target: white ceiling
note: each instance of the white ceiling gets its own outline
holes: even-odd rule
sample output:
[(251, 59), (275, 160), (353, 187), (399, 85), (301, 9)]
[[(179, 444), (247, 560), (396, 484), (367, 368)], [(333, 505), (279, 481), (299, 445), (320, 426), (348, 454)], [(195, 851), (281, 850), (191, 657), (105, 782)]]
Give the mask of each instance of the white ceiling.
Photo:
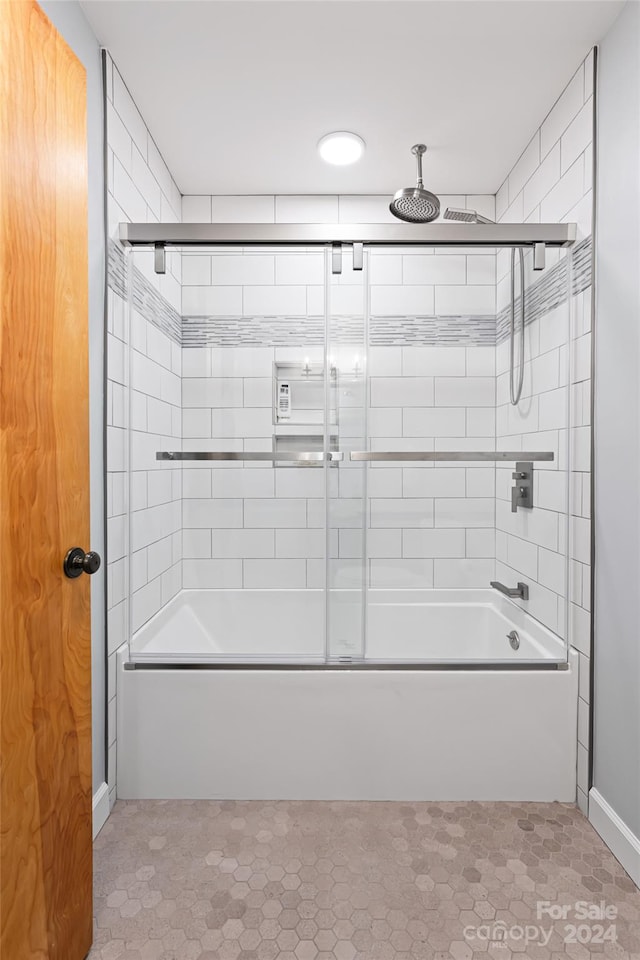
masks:
[[(467, 2), (420, 0), (239, 0), (196, 2), (189, 0), (85, 0), (83, 6), (100, 42), (109, 49), (183, 194), (389, 193), (414, 181), (413, 142), (426, 141), (425, 185), (437, 193), (494, 193), (590, 47), (602, 38), (624, 4), (610, 0), (548, 0), (471, 0)], [(342, 129), (357, 132), (368, 143), (364, 159), (351, 168), (330, 168), (317, 156), (316, 141), (329, 131)]]

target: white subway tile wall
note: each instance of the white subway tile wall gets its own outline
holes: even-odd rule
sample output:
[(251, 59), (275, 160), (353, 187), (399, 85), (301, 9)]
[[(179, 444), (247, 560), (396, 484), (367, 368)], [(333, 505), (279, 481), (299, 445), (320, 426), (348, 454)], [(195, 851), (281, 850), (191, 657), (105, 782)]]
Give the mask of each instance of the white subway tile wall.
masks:
[[(580, 653), (581, 673), (578, 737), (578, 802), (587, 811), (589, 734), (588, 715), (589, 694), (591, 547), (590, 503), (591, 453), (591, 285), (577, 289), (574, 277), (572, 298), (548, 310), (537, 304), (526, 332), (524, 395), (517, 411), (509, 404), (509, 345), (499, 327), (496, 355), (497, 389), (497, 440), (499, 448), (552, 449), (558, 453), (557, 465), (536, 464), (534, 484), (535, 511), (528, 517), (510, 512), (511, 473), (503, 469), (497, 470), (496, 515), (496, 571), (498, 578), (510, 583), (519, 578), (530, 583), (529, 611), (564, 636)], [(579, 242), (591, 236), (593, 133), (593, 57), (591, 53), (577, 71), (495, 196), (498, 220), (512, 220), (511, 212), (520, 208), (526, 219), (535, 222), (577, 221)], [(497, 310), (505, 309), (509, 292), (509, 253), (501, 250), (497, 257)], [(557, 270), (560, 255), (547, 253), (547, 274)], [(525, 270), (528, 289), (537, 280), (528, 256)], [(568, 609), (565, 598), (567, 575), (569, 579)], [(565, 520), (568, 502), (570, 523)]]
[[(182, 298), (183, 338), (184, 347), (284, 344), (297, 340), (321, 346), (324, 335), (324, 252), (311, 249), (281, 248), (273, 253), (253, 248), (239, 248), (231, 251), (187, 252), (183, 254)], [(373, 251), (370, 260), (370, 311), (372, 315), (371, 342), (381, 344), (458, 342), (494, 345), (496, 300), (495, 290), (496, 256), (471, 249), (460, 252), (411, 249), (402, 254)], [(361, 317), (364, 310), (364, 295), (360, 272), (353, 271), (350, 253), (344, 257), (344, 270), (331, 286), (331, 315)]]
[[(128, 302), (128, 266), (111, 246), (107, 315), (107, 486), (108, 705), (109, 787), (111, 804), (115, 803), (115, 777), (117, 732), (115, 727), (116, 649), (128, 640), (129, 629), (136, 630), (182, 588), (182, 492), (180, 468), (155, 461), (156, 449), (180, 448), (182, 351), (180, 341), (181, 283), (181, 255), (172, 252), (167, 258), (167, 272), (163, 277), (155, 274), (149, 252), (132, 254), (136, 270), (131, 311)], [(182, 198), (115, 65), (109, 59), (108, 82), (106, 91), (108, 222), (109, 237), (115, 240), (120, 221), (177, 221), (181, 219)], [(129, 603), (129, 555), (131, 559), (131, 595)]]
[[(219, 327), (207, 306), (212, 289), (233, 289), (243, 315), (252, 317), (252, 339), (268, 343), (270, 332), (263, 315), (285, 314), (289, 342), (299, 346), (191, 346), (183, 350), (183, 438), (201, 445), (230, 438), (256, 450), (256, 438), (271, 443), (273, 426), (273, 364), (288, 359), (302, 366), (308, 353), (316, 349), (315, 361), (322, 359), (323, 324), (316, 333), (305, 321), (305, 294), (322, 283), (325, 270), (324, 252), (283, 250), (269, 254), (248, 251), (183, 254), (183, 314), (197, 317), (220, 338)], [(495, 471), (492, 466), (451, 471), (448, 467), (368, 469), (370, 497), (366, 507), (362, 500), (364, 467), (342, 463), (337, 488), (330, 488), (330, 524), (336, 534), (331, 547), (341, 577), (347, 570), (342, 561), (362, 557), (361, 526), (367, 513), (369, 585), (416, 587), (416, 559), (474, 558), (475, 563), (460, 566), (461, 585), (485, 586), (494, 574)], [(243, 565), (236, 567), (237, 586), (284, 584), (284, 573), (291, 573), (290, 587), (319, 585), (317, 560), (323, 558), (323, 536), (313, 504), (324, 496), (325, 470), (279, 466), (259, 469), (249, 465), (213, 470), (206, 463), (185, 473), (184, 541), (185, 559), (184, 587), (200, 585), (206, 568), (212, 587), (221, 587), (226, 571), (207, 562), (230, 548)], [(495, 448), (495, 345), (481, 346), (370, 347), (366, 432), (388, 448), (434, 449), (436, 443), (457, 445), (457, 438), (473, 439), (471, 447)], [(495, 256), (480, 252), (434, 254), (418, 249), (404, 253), (376, 252), (370, 256), (371, 310), (381, 316), (433, 311), (434, 292), (457, 290), (468, 293), (464, 306), (470, 314), (487, 312), (495, 319)], [(336, 295), (347, 289), (352, 295), (353, 318), (348, 332), (352, 343), (344, 342), (341, 318), (335, 318), (336, 362), (344, 388), (337, 391), (337, 426), (342, 448), (365, 447), (363, 397), (352, 377), (358, 356), (364, 357), (363, 280), (347, 261), (343, 274), (331, 283), (331, 308), (337, 312)], [(452, 582), (453, 565), (424, 564), (424, 587)], [(238, 497), (238, 510), (222, 509), (223, 521), (214, 522), (225, 497)], [(243, 540), (225, 535), (229, 524), (243, 528)], [(189, 281), (199, 290), (199, 308), (193, 298)], [(466, 540), (478, 527), (487, 535)], [(282, 209), (295, 210), (291, 197)], [(432, 537), (418, 537), (428, 527)], [(287, 566), (272, 561), (286, 558)]]

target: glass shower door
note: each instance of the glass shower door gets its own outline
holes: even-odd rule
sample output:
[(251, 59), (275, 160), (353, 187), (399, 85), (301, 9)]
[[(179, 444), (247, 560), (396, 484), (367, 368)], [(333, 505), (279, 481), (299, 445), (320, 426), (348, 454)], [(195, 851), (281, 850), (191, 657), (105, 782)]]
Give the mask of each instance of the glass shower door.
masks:
[[(170, 255), (181, 275), (181, 295), (173, 273), (156, 276), (148, 252), (135, 252), (131, 300), (131, 450), (133, 650), (157, 660), (159, 636), (174, 646), (162, 655), (190, 661), (323, 662), (326, 656), (325, 249), (316, 247), (187, 247)], [(177, 332), (172, 347), (162, 330), (175, 320)], [(176, 574), (169, 583), (167, 563)], [(162, 633), (165, 619), (172, 627)]]
[[(368, 371), (367, 441), (360, 448), (370, 461), (365, 486), (367, 526), (366, 659), (425, 662), (561, 661), (566, 659), (568, 563), (580, 583), (576, 554), (587, 560), (587, 551), (569, 535), (569, 476), (573, 470), (575, 516), (585, 509), (579, 458), (570, 450), (570, 433), (587, 421), (589, 391), (577, 381), (570, 387), (571, 304), (581, 280), (571, 277), (571, 259), (564, 250), (546, 250), (546, 268), (534, 271), (531, 250), (524, 252), (524, 348), (520, 325), (520, 273), (516, 262), (514, 372), (515, 383), (523, 365), (522, 397), (512, 404), (510, 385), (511, 249), (378, 247), (369, 252)], [(502, 621), (517, 629), (516, 646), (511, 646)], [(586, 524), (573, 519), (573, 538)]]
[[(519, 404), (511, 405), (509, 388), (510, 250), (377, 247), (361, 250), (321, 244), (307, 247), (190, 247), (168, 251), (166, 274), (155, 273), (153, 251), (135, 249), (112, 276), (111, 294), (122, 306), (112, 314), (109, 391), (111, 540), (122, 553), (110, 574), (112, 601), (130, 638), (131, 656), (142, 661), (347, 662), (361, 660), (419, 661), (477, 659), (479, 644), (455, 650), (450, 638), (472, 636), (473, 630), (451, 631), (435, 614), (457, 616), (472, 603), (522, 611), (546, 630), (535, 654), (551, 660), (566, 654), (568, 608), (578, 617), (586, 592), (589, 386), (578, 349), (584, 269), (563, 251), (547, 250), (546, 270), (533, 272), (530, 252), (525, 256), (526, 310), (523, 392)], [(511, 503), (519, 462), (533, 464), (533, 505)], [(490, 659), (515, 656), (500, 631), (493, 631), (502, 645)], [(529, 597), (512, 594), (521, 582)]]
[[(208, 331), (214, 408), (211, 412), (211, 441), (217, 449), (242, 452), (243, 461), (216, 462), (211, 472), (211, 502), (215, 523), (211, 531), (212, 569), (198, 585), (227, 588), (217, 601), (229, 608), (229, 635), (235, 636), (232, 654), (272, 661), (322, 660), (325, 654), (324, 592), (325, 588), (324, 498), (325, 494), (324, 440), (324, 253), (322, 248), (236, 248), (212, 253)], [(185, 406), (185, 446), (191, 427), (189, 410), (195, 409), (194, 430), (198, 431), (199, 386), (189, 387), (187, 347), (183, 394)], [(185, 535), (191, 515), (198, 520), (198, 504), (192, 514), (187, 505)], [(194, 307), (198, 306), (197, 286)]]
[(350, 460), (351, 451), (365, 449), (367, 434), (367, 253), (359, 249), (349, 246), (327, 251), (327, 301), (326, 364), (327, 374), (326, 447), (330, 458), (327, 465), (326, 527), (327, 531), (327, 615), (328, 631), (327, 654), (329, 660), (356, 661), (364, 656), (366, 626), (365, 603), (366, 567), (366, 464)]

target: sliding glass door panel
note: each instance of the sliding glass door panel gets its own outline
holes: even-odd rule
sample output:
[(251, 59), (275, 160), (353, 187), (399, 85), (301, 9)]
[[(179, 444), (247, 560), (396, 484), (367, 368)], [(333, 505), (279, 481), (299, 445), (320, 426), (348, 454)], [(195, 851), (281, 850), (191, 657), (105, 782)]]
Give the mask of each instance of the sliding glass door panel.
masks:
[(339, 459), (327, 465), (327, 606), (328, 636), (327, 655), (330, 660), (359, 660), (364, 656), (365, 634), (366, 540), (366, 464), (351, 461), (350, 452), (367, 444), (367, 264), (366, 255), (359, 270), (357, 255), (354, 269), (353, 247), (345, 247), (327, 251), (327, 292), (326, 379), (328, 386), (326, 397), (326, 445), (329, 452), (335, 451)]

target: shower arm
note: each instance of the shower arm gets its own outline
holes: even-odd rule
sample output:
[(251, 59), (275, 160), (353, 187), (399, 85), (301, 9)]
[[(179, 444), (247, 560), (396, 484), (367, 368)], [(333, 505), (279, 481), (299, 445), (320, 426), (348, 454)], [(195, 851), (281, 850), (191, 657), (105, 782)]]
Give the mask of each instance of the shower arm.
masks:
[(423, 190), (424, 186), (423, 182), (422, 157), (426, 151), (426, 147), (423, 143), (412, 147), (412, 152), (416, 156), (417, 166), (417, 187)]

